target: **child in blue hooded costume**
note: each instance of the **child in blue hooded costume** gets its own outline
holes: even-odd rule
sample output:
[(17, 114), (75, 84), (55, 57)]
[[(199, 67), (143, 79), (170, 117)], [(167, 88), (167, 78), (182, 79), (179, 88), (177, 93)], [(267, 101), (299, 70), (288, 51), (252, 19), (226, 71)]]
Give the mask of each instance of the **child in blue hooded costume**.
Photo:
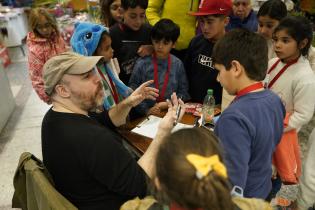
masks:
[(105, 91), (104, 108), (108, 110), (117, 104), (125, 98), (131, 94), (132, 90), (123, 83), (119, 78), (117, 73), (110, 67), (109, 63), (113, 56), (113, 50), (111, 47), (111, 39), (108, 32), (108, 29), (101, 25), (85, 22), (75, 23), (75, 30), (73, 35), (71, 39), (71, 44), (73, 51), (82, 55), (89, 56), (104, 56), (104, 63), (99, 63), (96, 67), (96, 69), (102, 79), (103, 86)]

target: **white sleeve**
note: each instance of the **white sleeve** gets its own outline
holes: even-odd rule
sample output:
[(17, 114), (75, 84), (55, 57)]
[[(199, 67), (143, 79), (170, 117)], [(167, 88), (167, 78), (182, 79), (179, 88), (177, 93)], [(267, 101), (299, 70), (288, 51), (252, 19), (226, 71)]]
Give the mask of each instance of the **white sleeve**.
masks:
[(309, 52), (308, 59), (311, 67), (314, 73), (315, 73), (315, 47), (311, 46), (309, 50)]
[(308, 144), (309, 146), (309, 150), (306, 156), (303, 168), (303, 172), (300, 181), (300, 187), (297, 200), (299, 210), (306, 210), (310, 207), (315, 203), (315, 130), (314, 128), (310, 136)]
[(307, 77), (301, 77), (298, 81), (297, 80), (295, 85), (293, 85), (293, 92), (294, 110), (289, 120), (289, 127), (298, 129), (309, 122), (313, 115), (315, 106), (315, 99), (314, 95), (315, 89), (315, 75), (309, 75), (309, 74), (305, 76)]

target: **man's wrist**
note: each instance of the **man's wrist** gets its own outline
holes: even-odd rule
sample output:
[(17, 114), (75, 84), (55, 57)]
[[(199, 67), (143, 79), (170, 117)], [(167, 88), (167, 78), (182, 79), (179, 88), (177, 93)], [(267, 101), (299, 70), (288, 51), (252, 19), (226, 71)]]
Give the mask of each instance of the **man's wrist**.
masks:
[(127, 108), (131, 108), (129, 109), (133, 108), (133, 104), (131, 98), (130, 100), (130, 96), (128, 97), (124, 100), (122, 102), (123, 106)]
[(165, 136), (171, 133), (171, 132), (173, 128), (173, 126), (167, 126), (163, 125), (162, 127), (161, 124), (158, 128), (158, 130), (157, 135), (164, 136)]
[(160, 144), (161, 142), (165, 137), (171, 133), (171, 130), (164, 129), (162, 128), (158, 128), (157, 135), (156, 133), (155, 140), (158, 141)]

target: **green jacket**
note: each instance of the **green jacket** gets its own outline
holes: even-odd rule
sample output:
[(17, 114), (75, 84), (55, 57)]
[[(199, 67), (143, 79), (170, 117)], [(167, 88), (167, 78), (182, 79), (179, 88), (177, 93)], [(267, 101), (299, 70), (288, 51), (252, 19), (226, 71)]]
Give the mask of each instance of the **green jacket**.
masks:
[(21, 156), (18, 165), (17, 169), (15, 173), (13, 183), (15, 190), (12, 201), (12, 208), (21, 208), (24, 210), (77, 210), (77, 208), (66, 199), (59, 193), (56, 190), (53, 185), (54, 185), (51, 177), (48, 171), (40, 160), (30, 153), (24, 152)]
[(170, 19), (180, 26), (180, 35), (177, 41), (176, 45), (176, 49), (179, 50), (186, 49), (188, 46), (191, 40), (195, 35), (196, 29), (196, 18), (187, 14), (190, 10), (197, 11), (199, 3), (199, 0), (149, 0), (148, 7), (146, 11), (146, 15), (148, 20), (151, 25), (153, 25), (157, 22), (162, 18), (166, 18)]

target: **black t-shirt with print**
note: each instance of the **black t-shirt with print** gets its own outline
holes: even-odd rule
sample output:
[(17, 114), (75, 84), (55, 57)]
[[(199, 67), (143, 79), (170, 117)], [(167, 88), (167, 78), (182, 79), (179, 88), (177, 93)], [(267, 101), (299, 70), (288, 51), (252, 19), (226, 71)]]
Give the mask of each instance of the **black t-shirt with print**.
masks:
[(136, 61), (139, 57), (137, 53), (138, 50), (141, 45), (147, 45), (151, 44), (150, 36), (151, 30), (151, 26), (147, 24), (142, 25), (138, 31), (134, 31), (123, 24), (116, 24), (110, 28), (110, 34), (112, 41), (112, 47), (114, 51), (114, 57), (116, 57), (119, 63), (120, 69), (121, 71), (119, 75), (120, 79), (126, 84), (128, 84), (132, 72)]
[(188, 48), (187, 53), (185, 60), (185, 67), (189, 84), (189, 93), (193, 102), (197, 102), (202, 103), (204, 98), (207, 93), (207, 89), (213, 89), (214, 93), (214, 97), (216, 101), (216, 104), (220, 104), (222, 99), (222, 88), (219, 82), (216, 80), (218, 72), (214, 69), (214, 64), (211, 56), (214, 45), (215, 44), (204, 38), (205, 37), (201, 34), (193, 38), (190, 43)]

